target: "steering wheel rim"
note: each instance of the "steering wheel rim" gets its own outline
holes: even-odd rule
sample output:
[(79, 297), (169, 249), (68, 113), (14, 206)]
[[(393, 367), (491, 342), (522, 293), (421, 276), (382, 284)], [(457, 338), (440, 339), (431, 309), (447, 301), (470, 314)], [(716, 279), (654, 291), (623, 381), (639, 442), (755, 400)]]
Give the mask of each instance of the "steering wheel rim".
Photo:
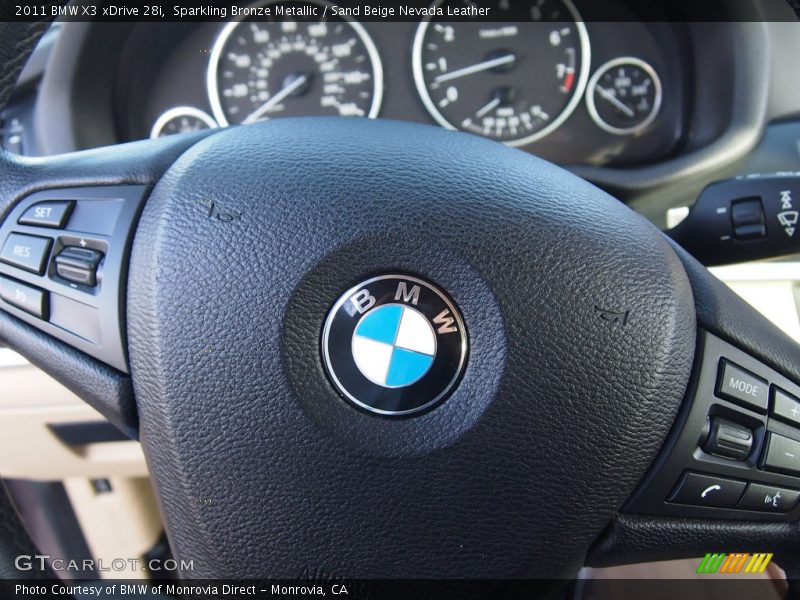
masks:
[[(197, 186), (181, 191), (188, 173), (196, 176), (214, 165), (206, 159), (236, 143), (256, 146), (265, 139), (257, 126), (246, 132), (227, 131), (213, 136), (205, 133), (175, 139), (124, 145), (110, 153), (102, 150), (51, 159), (23, 159), (1, 154), (4, 169), (2, 217), (6, 217), (17, 199), (41, 188), (112, 184), (154, 184), (169, 172), (149, 201), (144, 218), (159, 233), (142, 243), (138, 237), (132, 264), (132, 294), (141, 300), (134, 321), (163, 326), (154, 310), (156, 305), (143, 299), (149, 293), (158, 300), (152, 271), (145, 268), (164, 260), (162, 241), (171, 231), (163, 226), (165, 218), (174, 217), (176, 207), (169, 199), (170, 192), (197, 200)], [(663, 268), (672, 275), (672, 289), (680, 292), (670, 299), (682, 307), (674, 314), (692, 314), (700, 327), (740, 347), (792, 379), (800, 381), (800, 352), (799, 347), (734, 295), (680, 248), (670, 248), (667, 240), (655, 236), (649, 225), (614, 208), (606, 198), (601, 204), (641, 236), (649, 250), (660, 253)], [(605, 519), (611, 526), (597, 528), (588, 560), (590, 564), (611, 564), (620, 560), (641, 560), (679, 556), (702, 548), (737, 549), (744, 539), (760, 547), (767, 543), (776, 547), (776, 559), (792, 577), (800, 574), (797, 552), (797, 523), (695, 523), (680, 519), (611, 513)], [(133, 402), (131, 382), (125, 375), (84, 356), (7, 315), (0, 312), (0, 337), (71, 387), (122, 427), (136, 426), (120, 407)], [(306, 308), (310, 301), (322, 305), (328, 300), (313, 300), (319, 289), (328, 290), (322, 297), (333, 299), (333, 276), (346, 280), (387, 269), (389, 255), (376, 261), (387, 238), (381, 236), (379, 245), (374, 240), (356, 245), (345, 244), (322, 263), (328, 270), (316, 271), (296, 287), (286, 314)], [(373, 137), (393, 136), (406, 151), (427, 149), (434, 158), (443, 147), (452, 152), (467, 149), (465, 154), (491, 158), (494, 151), (483, 142), (448, 133), (440, 148), (426, 147), (428, 136), (436, 137), (445, 132), (404, 133), (396, 124), (371, 124), (359, 136)], [(7, 99), (18, 72), (43, 29), (42, 25), (3, 24), (2, 39), (11, 42), (0, 45), (0, 64), (4, 65), (0, 83), (0, 102)], [(414, 250), (395, 238), (390, 244), (395, 263), (404, 265), (408, 271), (425, 275), (438, 283), (447, 279), (447, 269), (440, 265), (432, 268), (424, 262), (432, 256), (414, 256)], [(304, 130), (301, 136), (318, 143), (336, 137), (336, 149), (348, 153), (356, 140), (335, 124), (319, 120), (314, 131)], [(135, 343), (142, 346), (132, 354), (133, 372), (152, 366), (156, 371), (163, 365), (148, 362), (160, 354), (147, 330), (130, 331)], [(648, 441), (650, 449), (638, 468), (637, 481), (646, 470), (666, 436), (683, 397), (682, 391), (665, 413), (668, 419)], [(325, 433), (335, 437), (349, 431), (342, 413), (329, 413), (327, 407), (312, 417), (318, 425), (328, 423), (335, 427)], [(144, 442), (148, 445), (159, 437), (157, 422), (174, 424), (174, 416), (167, 415), (154, 404)], [(455, 297), (465, 314), (471, 312), (469, 290), (481, 285), (479, 272)], [(269, 124), (269, 136), (289, 143), (296, 132), (288, 133), (289, 124)], [(535, 183), (546, 188), (561, 170), (535, 162), (543, 174)], [(569, 576), (585, 558), (576, 551), (573, 559), (561, 565), (564, 570), (545, 574)], [(570, 191), (594, 197), (602, 193), (585, 184), (570, 181)], [(677, 388), (687, 386), (691, 360), (676, 370)], [(693, 344), (694, 336), (684, 331), (678, 344), (682, 351), (668, 357), (673, 360)], [(155, 389), (147, 391), (147, 383), (139, 385), (136, 392), (150, 398), (143, 404), (139, 397), (139, 411), (156, 397)], [(430, 247), (457, 264), (464, 258), (435, 243)], [(172, 506), (173, 540), (179, 552), (190, 550), (180, 544), (179, 536), (174, 535), (179, 510)], [(296, 374), (290, 376), (294, 389), (310, 391), (308, 380)], [(340, 270), (343, 257), (364, 266), (359, 273)], [(289, 338), (283, 337), (284, 345), (294, 343), (293, 334), (309, 336), (299, 319)], [(16, 532), (24, 531), (4, 504), (4, 523), (10, 523)], [(681, 541), (680, 548), (658, 546), (666, 538), (677, 536)], [(92, 380), (82, 379), (69, 370), (80, 362), (80, 374), (92, 373)], [(477, 295), (481, 300), (491, 299), (494, 286), (488, 286)], [(310, 371), (310, 364), (301, 360), (286, 368)], [(167, 479), (175, 476), (174, 472), (161, 474), (161, 491), (168, 488)], [(361, 427), (369, 446), (381, 441)], [(152, 447), (147, 454), (158, 475), (159, 466)], [(516, 161), (515, 151), (503, 149), (503, 160)], [(471, 261), (464, 261), (458, 268), (469, 273)], [(478, 414), (464, 431), (476, 425), (482, 414)], [(54, 357), (67, 367), (53, 367)], [(460, 288), (456, 280), (448, 282), (453, 289)], [(283, 573), (299, 575), (293, 567)], [(307, 413), (320, 407), (303, 406)], [(429, 575), (442, 576), (440, 571), (430, 570)], [(475, 328), (476, 315), (467, 324)], [(352, 410), (343, 404), (335, 409)], [(398, 263), (397, 253), (406, 253)], [(247, 209), (243, 204), (230, 210)], [(367, 569), (361, 574), (377, 575)], [(525, 156), (526, 166), (534, 164)], [(385, 423), (374, 429), (387, 429)], [(622, 503), (615, 497), (611, 503)], [(322, 385), (322, 378), (313, 385)], [(500, 364), (488, 362), (495, 368)]]

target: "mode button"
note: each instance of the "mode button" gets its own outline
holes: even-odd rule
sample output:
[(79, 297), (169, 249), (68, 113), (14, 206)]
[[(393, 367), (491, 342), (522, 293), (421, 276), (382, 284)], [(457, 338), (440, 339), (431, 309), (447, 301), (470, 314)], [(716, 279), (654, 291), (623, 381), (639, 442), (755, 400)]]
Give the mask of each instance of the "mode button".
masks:
[(766, 412), (768, 404), (768, 385), (766, 381), (758, 377), (723, 358), (720, 361), (716, 395), (732, 401), (744, 404), (761, 412)]

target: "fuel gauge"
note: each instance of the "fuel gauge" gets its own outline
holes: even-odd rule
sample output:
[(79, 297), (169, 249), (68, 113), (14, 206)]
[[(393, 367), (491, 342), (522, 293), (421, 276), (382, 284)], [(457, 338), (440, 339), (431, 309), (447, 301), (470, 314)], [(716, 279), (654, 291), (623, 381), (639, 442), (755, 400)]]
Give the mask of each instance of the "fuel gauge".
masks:
[(661, 83), (655, 71), (648, 63), (633, 57), (622, 57), (610, 61), (601, 66), (589, 80), (587, 91), (587, 108), (592, 118), (599, 127), (608, 132), (617, 135), (633, 135), (644, 131), (654, 120), (658, 114), (662, 99), (662, 90)]
[(151, 130), (150, 137), (154, 139), (160, 137), (218, 127), (217, 123), (210, 115), (196, 108), (187, 106), (179, 106), (168, 110), (158, 117)]

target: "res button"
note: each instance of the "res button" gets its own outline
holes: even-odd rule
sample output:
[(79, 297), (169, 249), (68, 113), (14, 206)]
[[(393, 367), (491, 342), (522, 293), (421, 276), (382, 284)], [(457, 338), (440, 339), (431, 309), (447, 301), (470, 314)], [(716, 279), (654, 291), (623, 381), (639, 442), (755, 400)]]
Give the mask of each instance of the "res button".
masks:
[(75, 201), (48, 201), (35, 204), (27, 209), (17, 222), (22, 225), (26, 225), (53, 228), (61, 228), (65, 227), (75, 205)]
[(0, 261), (37, 274), (42, 274), (45, 268), (52, 240), (48, 238), (11, 233), (6, 240), (0, 255)]
[(743, 404), (762, 412), (766, 412), (768, 404), (768, 386), (767, 382), (725, 359), (721, 359), (719, 369), (719, 375), (716, 392), (717, 396)]

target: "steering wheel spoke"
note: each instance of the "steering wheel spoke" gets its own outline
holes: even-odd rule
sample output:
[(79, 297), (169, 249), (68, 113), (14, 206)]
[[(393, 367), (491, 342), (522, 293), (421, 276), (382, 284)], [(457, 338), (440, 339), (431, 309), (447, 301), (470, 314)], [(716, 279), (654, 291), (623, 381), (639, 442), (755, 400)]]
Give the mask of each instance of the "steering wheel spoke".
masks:
[(162, 140), (148, 141), (47, 158), (32, 159), (0, 154), (3, 172), (0, 211), (0, 311), (4, 341), (77, 392), (130, 435), (136, 436), (138, 426), (130, 381), (126, 344), (125, 293), (129, 254), (137, 220), (149, 191), (170, 164), (204, 134)]
[(149, 188), (143, 185), (102, 186), (48, 189), (31, 194), (17, 203), (0, 228), (0, 293), (4, 310), (39, 329), (124, 373), (129, 372), (124, 344), (124, 280), (134, 224)]
[(595, 567), (639, 561), (702, 557), (706, 552), (769, 552), (791, 579), (800, 574), (797, 522), (800, 515), (800, 360), (800, 347), (714, 276), (683, 249), (675, 245), (693, 288), (699, 330), (697, 355), (687, 395), (675, 425), (660, 454), (639, 487), (594, 546), (586, 561)]

